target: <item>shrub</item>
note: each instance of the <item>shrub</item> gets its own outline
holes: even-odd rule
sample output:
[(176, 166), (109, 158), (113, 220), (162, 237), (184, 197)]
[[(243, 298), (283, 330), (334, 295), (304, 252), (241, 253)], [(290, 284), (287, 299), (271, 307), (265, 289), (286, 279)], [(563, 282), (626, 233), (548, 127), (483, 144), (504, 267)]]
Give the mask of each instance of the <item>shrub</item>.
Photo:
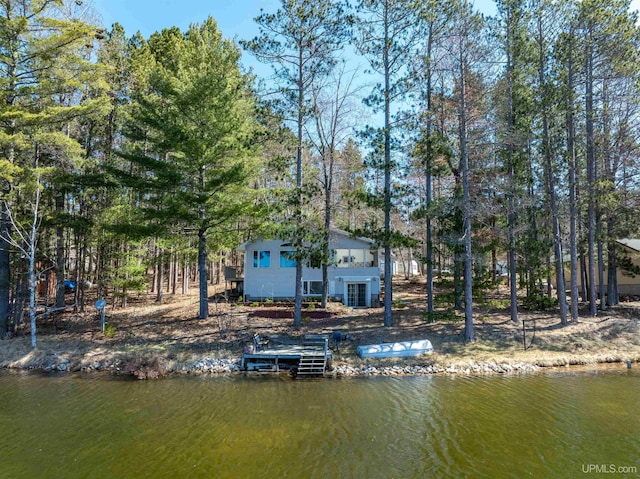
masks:
[(408, 305), (401, 299), (397, 299), (393, 301), (393, 305), (395, 308), (402, 309), (408, 307)]
[(122, 370), (123, 374), (133, 376), (139, 379), (156, 379), (165, 376), (167, 372), (167, 369), (162, 360), (156, 356), (138, 355), (131, 355), (123, 360)]
[(463, 316), (458, 315), (455, 310), (449, 309), (450, 310), (441, 311), (425, 312), (422, 314), (423, 318), (426, 322), (431, 323), (438, 321), (449, 322), (458, 322), (462, 320)]
[(526, 310), (543, 311), (547, 310), (552, 309), (558, 304), (557, 298), (545, 295), (539, 294), (531, 294), (524, 298), (522, 308)]
[(112, 338), (114, 337), (116, 333), (116, 326), (110, 323), (106, 323), (104, 329), (104, 336), (108, 338)]
[(509, 308), (511, 303), (509, 299), (492, 299), (486, 302), (486, 306), (492, 309), (504, 310)]

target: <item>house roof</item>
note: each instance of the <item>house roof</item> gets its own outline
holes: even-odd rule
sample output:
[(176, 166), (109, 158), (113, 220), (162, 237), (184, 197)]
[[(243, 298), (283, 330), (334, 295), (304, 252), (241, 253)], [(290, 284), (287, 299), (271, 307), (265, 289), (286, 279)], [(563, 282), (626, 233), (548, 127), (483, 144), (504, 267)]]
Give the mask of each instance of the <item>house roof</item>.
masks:
[(355, 236), (350, 233), (346, 231), (331, 227), (329, 231), (346, 237), (353, 238), (366, 242), (370, 244), (375, 244), (375, 241), (368, 238)]
[(638, 252), (640, 252), (640, 238), (636, 238), (632, 239), (623, 239), (617, 240), (617, 242), (625, 246)]
[[(637, 252), (640, 252), (640, 238), (634, 238), (630, 239), (624, 239), (614, 240), (618, 243), (628, 248)], [(570, 254), (566, 253), (563, 256), (563, 262), (566, 263), (570, 262), (571, 258)]]
[[(370, 244), (375, 244), (375, 241), (368, 238), (355, 236), (350, 233), (346, 231), (331, 227), (329, 231), (335, 234), (349, 238), (353, 238)], [(245, 251), (248, 245), (255, 242), (260, 240), (260, 238), (256, 238), (247, 241), (239, 245), (237, 248), (238, 251)], [(272, 239), (278, 239), (277, 237)]]

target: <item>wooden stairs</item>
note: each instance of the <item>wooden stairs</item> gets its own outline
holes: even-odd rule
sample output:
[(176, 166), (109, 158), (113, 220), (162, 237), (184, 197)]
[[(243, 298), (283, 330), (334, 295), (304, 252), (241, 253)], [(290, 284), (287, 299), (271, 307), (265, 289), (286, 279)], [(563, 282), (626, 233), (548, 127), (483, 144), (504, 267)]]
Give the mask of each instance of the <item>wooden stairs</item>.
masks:
[(319, 345), (318, 342), (313, 343), (314, 346), (322, 346), (316, 349), (304, 351), (300, 358), (299, 364), (297, 370), (297, 376), (313, 377), (314, 376), (323, 376), (327, 365), (328, 339), (323, 339)]

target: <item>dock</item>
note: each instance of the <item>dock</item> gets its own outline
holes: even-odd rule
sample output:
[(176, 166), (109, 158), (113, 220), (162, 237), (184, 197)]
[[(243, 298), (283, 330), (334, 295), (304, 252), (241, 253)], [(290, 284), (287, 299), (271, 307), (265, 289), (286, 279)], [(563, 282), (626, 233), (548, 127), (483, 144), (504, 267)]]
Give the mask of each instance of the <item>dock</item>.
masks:
[(324, 375), (327, 370), (331, 368), (333, 354), (328, 345), (328, 337), (306, 337), (302, 344), (279, 345), (269, 346), (267, 342), (256, 336), (253, 342), (253, 351), (244, 353), (241, 360), (241, 370), (257, 372), (287, 372), (294, 377), (319, 377)]

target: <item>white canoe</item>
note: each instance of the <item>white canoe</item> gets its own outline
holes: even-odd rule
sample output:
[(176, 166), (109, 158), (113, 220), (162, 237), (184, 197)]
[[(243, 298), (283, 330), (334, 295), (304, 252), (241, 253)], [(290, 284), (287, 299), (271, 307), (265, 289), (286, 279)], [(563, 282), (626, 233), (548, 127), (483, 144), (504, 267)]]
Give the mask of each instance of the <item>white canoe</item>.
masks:
[(417, 340), (391, 343), (384, 343), (372, 345), (363, 345), (357, 347), (357, 354), (362, 358), (368, 358), (409, 357), (433, 352), (433, 347), (431, 343), (428, 339)]

